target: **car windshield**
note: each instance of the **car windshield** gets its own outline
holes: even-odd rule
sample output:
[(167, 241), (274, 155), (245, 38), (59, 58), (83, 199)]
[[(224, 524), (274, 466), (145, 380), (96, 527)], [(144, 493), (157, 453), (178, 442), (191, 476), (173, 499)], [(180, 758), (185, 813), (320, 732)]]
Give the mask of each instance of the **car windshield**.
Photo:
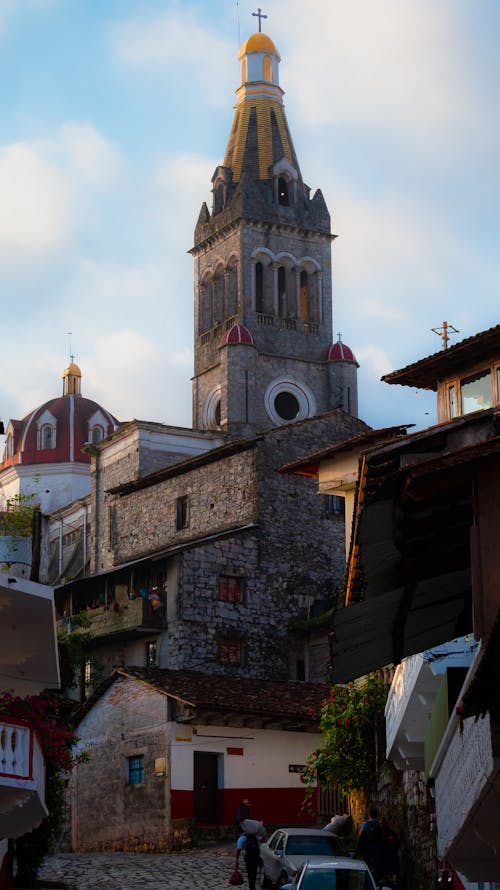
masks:
[(368, 873), (364, 871), (345, 868), (347, 869), (312, 869), (304, 873), (302, 881), (300, 885), (300, 890), (373, 890), (373, 885), (370, 880)]
[(325, 832), (325, 834), (316, 836), (312, 835), (294, 836), (290, 836), (287, 841), (286, 848), (286, 853), (289, 855), (309, 856), (314, 855), (326, 856), (339, 855), (343, 849), (342, 841), (330, 834)]

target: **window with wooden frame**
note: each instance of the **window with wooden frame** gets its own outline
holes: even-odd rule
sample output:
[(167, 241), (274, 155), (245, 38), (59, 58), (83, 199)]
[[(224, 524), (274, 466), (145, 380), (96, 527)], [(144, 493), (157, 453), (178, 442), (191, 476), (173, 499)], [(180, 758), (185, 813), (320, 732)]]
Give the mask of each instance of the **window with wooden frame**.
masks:
[(144, 755), (136, 755), (128, 758), (128, 771), (127, 780), (129, 785), (135, 785), (144, 784), (145, 776)]
[(500, 402), (500, 364), (496, 363), (488, 367), (482, 367), (465, 376), (459, 378), (446, 380), (442, 392), (444, 415), (443, 419), (451, 420), (453, 418), (489, 408)]
[(220, 601), (231, 602), (240, 602), (243, 598), (243, 580), (241, 577), (228, 575), (219, 575), (218, 582), (218, 598)]
[(243, 650), (243, 645), (241, 640), (232, 638), (222, 638), (219, 643), (219, 659), (221, 664), (231, 664), (240, 665), (242, 664)]

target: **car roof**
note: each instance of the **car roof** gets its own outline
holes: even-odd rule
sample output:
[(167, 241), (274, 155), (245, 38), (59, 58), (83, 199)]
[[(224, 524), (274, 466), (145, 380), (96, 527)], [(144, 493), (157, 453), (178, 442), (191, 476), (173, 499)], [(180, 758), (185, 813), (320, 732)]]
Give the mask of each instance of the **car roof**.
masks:
[(275, 830), (280, 831), (292, 836), (316, 836), (333, 835), (334, 833), (323, 829), (309, 828), (295, 828), (282, 827)]
[(353, 870), (361, 870), (366, 871), (369, 869), (363, 860), (355, 859), (348, 857), (336, 857), (321, 862), (315, 861), (306, 861), (305, 866), (303, 866), (309, 870), (323, 869), (321, 870), (330, 869), (349, 868)]

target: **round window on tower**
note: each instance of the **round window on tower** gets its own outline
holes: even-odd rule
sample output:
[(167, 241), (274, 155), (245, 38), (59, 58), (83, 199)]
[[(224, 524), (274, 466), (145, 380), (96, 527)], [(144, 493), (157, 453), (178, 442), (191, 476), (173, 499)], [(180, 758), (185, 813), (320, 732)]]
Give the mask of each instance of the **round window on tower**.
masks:
[(273, 381), (267, 388), (264, 398), (266, 412), (275, 425), (281, 425), (314, 416), (316, 412), (316, 406), (313, 394), (305, 384), (293, 381), (288, 378), (281, 378)]
[(275, 411), (283, 420), (288, 421), (295, 420), (300, 412), (300, 405), (298, 400), (293, 393), (284, 391), (278, 393), (275, 399), (274, 404)]
[(220, 429), (221, 423), (221, 390), (220, 386), (215, 386), (208, 394), (203, 405), (202, 418), (202, 427), (205, 429)]

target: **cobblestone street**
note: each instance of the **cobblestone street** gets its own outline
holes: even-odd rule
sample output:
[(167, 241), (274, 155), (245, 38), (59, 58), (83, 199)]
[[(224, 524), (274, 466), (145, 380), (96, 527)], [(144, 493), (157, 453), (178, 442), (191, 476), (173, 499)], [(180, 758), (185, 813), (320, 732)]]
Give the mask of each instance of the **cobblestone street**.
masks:
[[(214, 890), (230, 887), (228, 881), (234, 866), (235, 856), (234, 844), (221, 847), (199, 849), (178, 854), (136, 854), (132, 853), (60, 854), (47, 857), (38, 878), (49, 881), (63, 881), (73, 890), (139, 890)], [(243, 866), (245, 881), (243, 888), (248, 887), (245, 871)]]

